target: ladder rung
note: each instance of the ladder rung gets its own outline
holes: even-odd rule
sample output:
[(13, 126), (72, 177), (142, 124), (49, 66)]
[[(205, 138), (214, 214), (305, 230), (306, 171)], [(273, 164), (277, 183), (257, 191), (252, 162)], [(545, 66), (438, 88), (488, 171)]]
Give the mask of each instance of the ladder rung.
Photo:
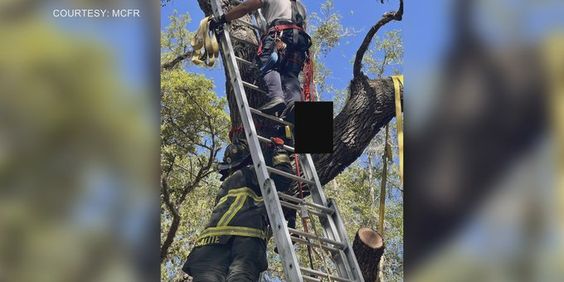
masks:
[[(266, 143), (271, 143), (272, 141), (264, 137), (257, 135), (257, 136), (259, 140), (260, 141)], [(283, 145), (283, 148), (289, 152), (293, 153), (295, 151), (294, 148), (286, 145)]]
[(272, 173), (288, 178), (304, 183), (312, 185), (315, 185), (315, 182), (286, 172), (270, 167), (267, 167), (268, 172)]
[[(280, 201), (281, 205), (285, 207), (299, 211), (301, 210), (302, 206), (298, 205), (283, 201)], [(308, 209), (308, 213), (309, 212), (318, 216), (325, 216), (328, 214), (314, 210)]]
[(304, 281), (320, 282), (322, 282), (322, 280), (317, 278), (312, 277), (304, 275), (302, 275)]
[(274, 121), (285, 125), (293, 127), (293, 124), (286, 121), (282, 119), (275, 116), (269, 115), (264, 113), (259, 110), (252, 108), (250, 108), (251, 113), (255, 114), (260, 116)]
[(245, 87), (246, 87), (256, 91), (263, 94), (267, 94), (267, 92), (261, 89), (257, 86), (253, 84), (243, 81), (242, 82)]
[(323, 244), (316, 244), (308, 241), (299, 237), (293, 236), (291, 236), (291, 240), (296, 242), (311, 246), (312, 247), (317, 247), (321, 246), (321, 248), (334, 252), (339, 252), (340, 250), (336, 248), (328, 246), (329, 245)]
[(253, 66), (254, 66), (254, 63), (251, 62), (242, 58), (235, 56), (236, 60), (242, 63), (247, 64)]
[(254, 42), (235, 36), (232, 35), (231, 38), (232, 39), (248, 44), (258, 47), (258, 44)]
[(292, 201), (313, 207), (314, 208), (321, 210), (330, 215), (334, 214), (334, 209), (326, 207), (325, 206), (314, 203), (308, 202), (302, 199), (292, 196), (279, 192), (279, 197), (282, 199)]
[(333, 240), (316, 236), (312, 234), (300, 231), (292, 228), (288, 228), (288, 229), (290, 233), (305, 237), (307, 237), (311, 239), (317, 240), (331, 244), (336, 246), (344, 250), (347, 247), (344, 244)]
[(339, 277), (337, 276), (330, 275), (326, 273), (319, 271), (314, 270), (309, 268), (301, 267), (299, 268), (304, 272), (327, 278), (329, 278), (332, 280), (336, 281), (349, 282), (353, 282), (353, 280), (348, 279)]

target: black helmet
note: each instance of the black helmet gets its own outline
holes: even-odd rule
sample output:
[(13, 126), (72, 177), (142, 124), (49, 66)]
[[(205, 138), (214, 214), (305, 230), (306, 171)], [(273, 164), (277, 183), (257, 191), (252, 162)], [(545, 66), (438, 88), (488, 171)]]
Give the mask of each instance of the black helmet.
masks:
[(250, 153), (246, 144), (242, 142), (237, 142), (228, 145), (224, 153), (223, 162), (218, 164), (218, 170), (223, 177), (219, 180), (223, 180), (231, 173), (241, 167), (247, 164), (250, 160)]

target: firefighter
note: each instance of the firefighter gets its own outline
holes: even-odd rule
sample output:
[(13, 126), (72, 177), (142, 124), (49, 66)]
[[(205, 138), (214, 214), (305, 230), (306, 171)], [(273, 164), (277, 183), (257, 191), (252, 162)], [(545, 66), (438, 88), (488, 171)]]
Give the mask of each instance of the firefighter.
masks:
[[(216, 199), (216, 203), (207, 227), (198, 236), (195, 247), (187, 258), (182, 270), (192, 276), (194, 282), (209, 282), (228, 281), (233, 282), (258, 281), (261, 272), (267, 270), (266, 248), (268, 237), (268, 218), (252, 163), (246, 151), (246, 143), (235, 143), (228, 146), (225, 153), (223, 162), (219, 167), (223, 181)], [(288, 153), (282, 153), (282, 140), (273, 138), (272, 146), (266, 153), (270, 158), (268, 164), (279, 169), (290, 166)], [(291, 185), (291, 181), (279, 179), (272, 177), (279, 191), (285, 191)]]
[(211, 17), (209, 26), (213, 31), (225, 23), (241, 17), (260, 8), (267, 23), (267, 28), (263, 35), (258, 53), (260, 71), (268, 89), (267, 102), (259, 109), (265, 113), (281, 115), (286, 108), (291, 109), (294, 102), (302, 100), (300, 83), (298, 78), (308, 54), (308, 50), (311, 45), (311, 38), (305, 31), (306, 9), (300, 0), (247, 0), (220, 17)]

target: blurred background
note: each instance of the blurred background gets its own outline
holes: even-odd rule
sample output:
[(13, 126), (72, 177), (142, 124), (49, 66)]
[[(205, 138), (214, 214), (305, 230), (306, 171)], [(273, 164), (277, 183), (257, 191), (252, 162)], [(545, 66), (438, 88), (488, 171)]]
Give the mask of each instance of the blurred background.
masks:
[[(158, 154), (158, 66), (159, 62), (158, 35), (158, 3), (154, 1), (123, 0), (119, 1), (62, 1), (5, 0), (0, 2), (0, 261), (0, 281), (157, 281), (159, 277), (158, 254), (159, 202), (157, 185), (159, 169)], [(53, 9), (87, 9), (139, 9), (142, 17), (106, 18), (54, 18)]]
[(564, 274), (562, 167), (564, 48), (564, 3), (560, 1), (521, 1), (515, 0), (441, 1), (411, 1), (406, 4), (405, 25), (406, 127), (405, 237), (406, 277), (407, 281), (561, 281)]

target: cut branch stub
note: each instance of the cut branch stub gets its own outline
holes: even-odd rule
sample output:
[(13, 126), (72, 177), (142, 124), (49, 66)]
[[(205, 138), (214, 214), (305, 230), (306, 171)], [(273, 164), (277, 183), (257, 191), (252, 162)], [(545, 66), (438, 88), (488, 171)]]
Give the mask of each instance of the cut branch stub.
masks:
[(368, 228), (362, 228), (358, 230), (353, 243), (353, 249), (363, 276), (366, 282), (373, 282), (377, 281), (379, 264), (385, 249), (383, 238), (378, 232)]

